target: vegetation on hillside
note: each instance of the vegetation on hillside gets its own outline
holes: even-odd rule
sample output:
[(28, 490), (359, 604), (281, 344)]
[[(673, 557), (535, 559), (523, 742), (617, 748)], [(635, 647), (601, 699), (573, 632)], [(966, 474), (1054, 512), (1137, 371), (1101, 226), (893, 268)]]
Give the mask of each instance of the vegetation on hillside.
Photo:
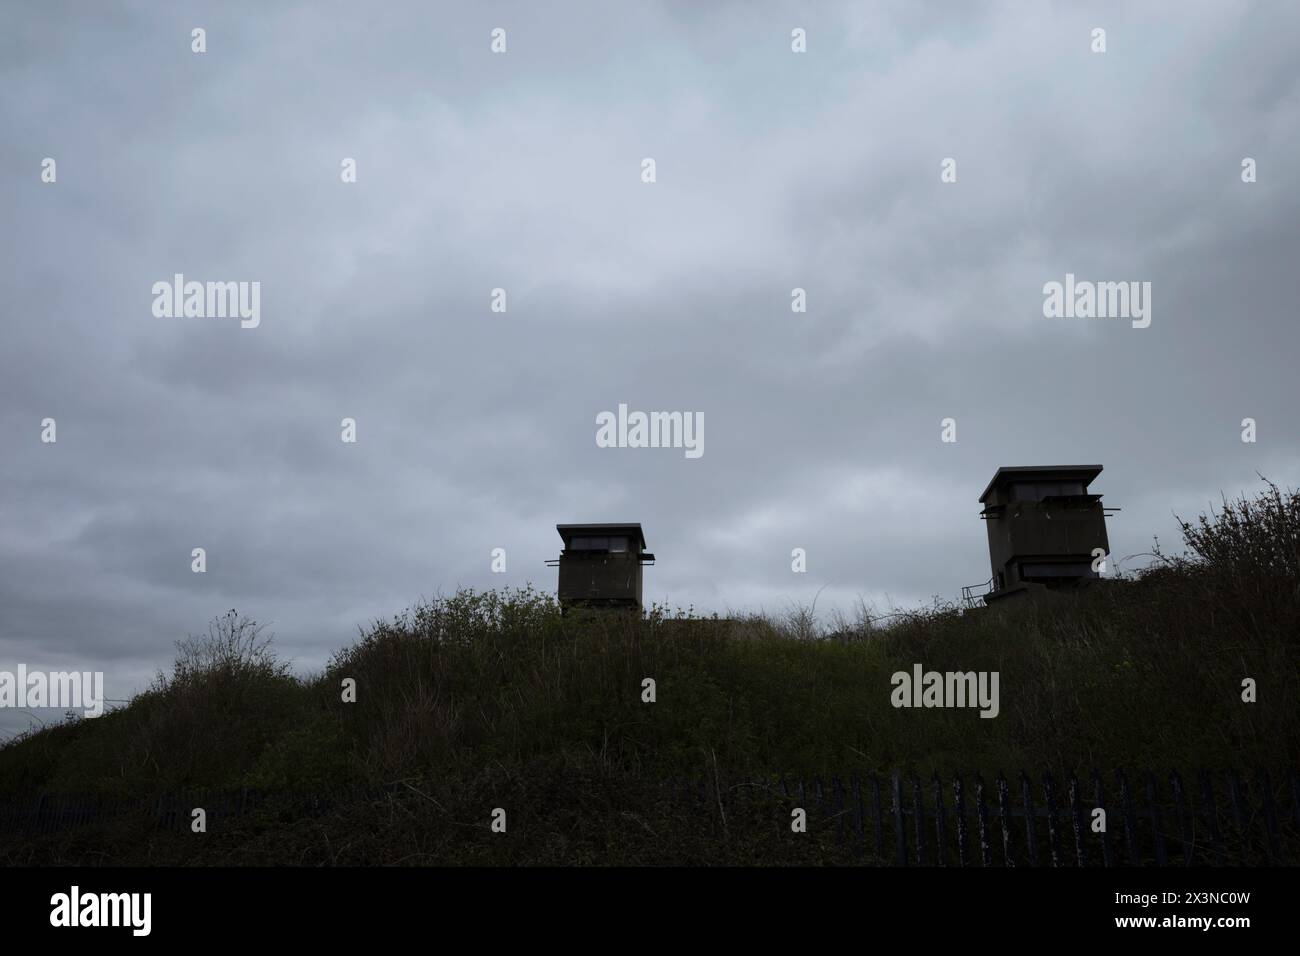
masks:
[[(1300, 493), (1270, 490), (1180, 525), (1188, 551), (1177, 558), (1161, 554), (1148, 572), (1053, 601), (969, 612), (943, 605), (882, 620), (865, 613), (818, 627), (806, 611), (777, 622), (756, 617), (724, 622), (656, 609), (644, 618), (561, 614), (552, 598), (532, 590), (455, 593), (372, 625), (355, 645), (339, 650), (322, 673), (298, 678), (278, 659), (259, 625), (232, 611), (215, 621), (206, 636), (181, 642), (176, 663), (126, 708), (32, 733), (0, 749), (0, 801), (38, 793), (95, 793), (148, 805), (164, 793), (247, 790), (285, 797), (201, 835), (160, 831), (132, 814), (63, 833), (0, 841), (6, 862), (463, 863), (830, 862), (843, 852), (822, 839), (790, 840), (788, 821), (745, 801), (781, 776), (877, 772), (1085, 772), (1091, 768), (1294, 767), (1300, 746)], [(982, 720), (975, 709), (897, 709), (891, 705), (891, 675), (916, 665), (936, 671), (998, 671), (1001, 714)], [(736, 800), (685, 814), (672, 794), (679, 780), (704, 780)], [(324, 812), (294, 812), (303, 793), (335, 795)], [(490, 833), (489, 812), (499, 806), (509, 812), (509, 840)], [(1241, 699), (1245, 678), (1257, 681), (1257, 702)], [(655, 680), (655, 703), (643, 702), (643, 679)], [(355, 680), (356, 702), (343, 701), (344, 680)]]

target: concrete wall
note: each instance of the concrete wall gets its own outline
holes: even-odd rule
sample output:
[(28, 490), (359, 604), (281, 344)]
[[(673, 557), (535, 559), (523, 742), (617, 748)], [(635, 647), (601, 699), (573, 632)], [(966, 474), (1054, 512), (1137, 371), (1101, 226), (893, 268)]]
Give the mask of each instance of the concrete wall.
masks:
[(996, 587), (997, 572), (1003, 571), (1005, 575), (1004, 586), (1009, 587), (1019, 583), (1018, 565), (1022, 562), (1049, 562), (1066, 560), (1092, 563), (1092, 550), (1099, 547), (1109, 554), (1103, 507), (1099, 500), (1084, 508), (1029, 501), (1009, 501), (998, 515), (986, 520), (991, 562)]
[(636, 550), (615, 553), (599, 552), (565, 551), (560, 556), (558, 594), (561, 603), (598, 600), (634, 604), (640, 607), (642, 600), (642, 567)]

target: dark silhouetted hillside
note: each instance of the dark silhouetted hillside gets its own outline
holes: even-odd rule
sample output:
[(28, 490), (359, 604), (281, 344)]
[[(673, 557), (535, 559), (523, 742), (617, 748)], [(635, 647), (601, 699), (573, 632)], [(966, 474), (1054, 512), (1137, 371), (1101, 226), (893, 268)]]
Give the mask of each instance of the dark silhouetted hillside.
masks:
[[(825, 831), (794, 839), (784, 818), (760, 798), (780, 775), (840, 775), (899, 769), (917, 772), (1086, 771), (1090, 768), (1294, 768), (1300, 750), (1300, 495), (1270, 490), (1183, 525), (1187, 554), (1162, 558), (1146, 573), (1052, 601), (968, 612), (941, 606), (876, 622), (868, 615), (818, 630), (804, 620), (703, 620), (656, 610), (644, 619), (560, 614), (552, 598), (530, 590), (455, 594), (372, 626), (358, 643), (338, 652), (323, 674), (299, 679), (278, 661), (256, 625), (232, 613), (216, 621), (207, 637), (183, 643), (175, 667), (129, 705), (107, 715), (34, 732), (0, 749), (0, 801), (41, 793), (96, 794), (123, 811), (57, 832), (0, 838), (0, 858), (9, 863), (831, 863), (848, 857)], [(971, 709), (894, 709), (891, 675), (920, 663), (928, 670), (1000, 672), (1000, 715), (987, 720)], [(255, 809), (210, 822), (206, 835), (156, 826), (160, 795), (206, 791), (255, 793)], [(708, 782), (708, 802), (679, 793), (682, 780)], [(490, 832), (490, 813), (499, 806), (508, 812), (508, 835)], [(1258, 682), (1258, 702), (1242, 702), (1244, 678)], [(656, 681), (656, 703), (642, 702), (643, 678)], [(356, 703), (342, 701), (343, 680), (356, 681)]]

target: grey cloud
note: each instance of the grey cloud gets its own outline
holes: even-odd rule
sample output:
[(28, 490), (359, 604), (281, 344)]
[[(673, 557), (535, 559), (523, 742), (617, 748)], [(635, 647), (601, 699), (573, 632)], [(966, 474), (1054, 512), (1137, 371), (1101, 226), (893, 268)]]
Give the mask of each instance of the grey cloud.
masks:
[[(988, 575), (976, 497), (998, 464), (1099, 460), (1117, 557), (1176, 539), (1174, 518), (1268, 478), (1300, 484), (1300, 431), (1293, 417), (1299, 208), (1289, 164), (1300, 148), (1296, 12), (1280, 5), (1159, 8), (1000, 5), (684, 4), (455, 7), (421, 4), (79, 9), (57, 3), (10, 10), (0, 53), (5, 228), (0, 234), (0, 289), (6, 301), (0, 387), (0, 663), (70, 661), (109, 672), (108, 696), (125, 698), (171, 659), (172, 643), (231, 606), (273, 623), (284, 653), (313, 668), (370, 620), (455, 586), (553, 585), (557, 520), (641, 520), (660, 562), (647, 572), (647, 597), (708, 610), (778, 609), (820, 594), (818, 609), (946, 596)], [(1042, 318), (1042, 285), (1065, 274), (1154, 283), (1153, 325)], [(263, 325), (152, 317), (150, 284), (178, 272), (195, 279), (261, 281)], [(596, 448), (595, 415), (619, 405), (704, 412), (706, 455)], [(487, 53), (488, 30), (509, 28), (510, 54)], [(1107, 27), (1110, 52), (1089, 54), (1088, 30)], [(809, 30), (809, 54), (788, 53), (793, 25)], [(208, 28), (209, 54), (188, 52), (193, 25)], [(809, 574), (790, 574), (790, 548), (808, 548)], [(59, 444), (39, 443), (39, 421), (58, 418)], [(958, 185), (938, 183), (943, 157), (959, 160)], [(342, 157), (358, 159), (359, 183), (338, 183)], [(342, 417), (358, 419), (358, 445), (338, 442)], [(45, 155), (60, 163), (57, 186), (37, 180)], [(939, 420), (957, 418), (958, 444), (939, 443)], [(1238, 441), (1244, 416), (1259, 420), (1259, 444)], [(510, 312), (490, 314), (488, 293), (506, 287)], [(1239, 161), (1256, 157), (1261, 181), (1241, 184)], [(507, 548), (508, 574), (489, 573), (491, 548)], [(809, 314), (789, 312), (793, 287), (808, 289)], [(636, 179), (644, 156), (659, 162), (655, 186)], [(195, 546), (208, 548), (209, 573), (188, 571)]]

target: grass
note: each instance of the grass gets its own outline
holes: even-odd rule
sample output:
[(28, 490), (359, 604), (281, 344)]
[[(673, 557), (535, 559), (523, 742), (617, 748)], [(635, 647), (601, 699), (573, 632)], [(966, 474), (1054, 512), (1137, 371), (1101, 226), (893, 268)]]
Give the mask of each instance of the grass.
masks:
[[(1300, 494), (1270, 490), (1182, 525), (1187, 553), (1162, 555), (1148, 572), (1055, 600), (966, 613), (940, 606), (880, 621), (866, 613), (819, 628), (804, 609), (785, 619), (709, 620), (655, 609), (644, 618), (560, 614), (552, 598), (534, 591), (459, 592), (375, 624), (316, 676), (291, 675), (257, 625), (232, 611), (215, 621), (205, 637), (182, 642), (174, 668), (123, 709), (30, 734), (0, 749), (0, 799), (43, 793), (89, 793), (147, 803), (168, 792), (251, 788), (273, 794), (336, 793), (327, 813), (294, 812), (289, 797), (198, 835), (158, 831), (130, 813), (72, 831), (10, 841), (0, 858), (9, 862), (494, 863), (836, 862), (844, 851), (823, 839), (798, 839), (745, 788), (778, 775), (849, 774), (894, 769), (916, 772), (1085, 771), (1092, 767), (1290, 767), (1300, 751)], [(891, 676), (917, 663), (932, 671), (999, 671), (1001, 714), (990, 721), (971, 709), (894, 709)], [(715, 779), (735, 802), (685, 813), (666, 788), (670, 780)], [(489, 812), (507, 809), (509, 840), (491, 834)], [(1245, 677), (1258, 684), (1255, 703), (1241, 699)], [(644, 678), (655, 680), (655, 703), (642, 702)], [(355, 702), (344, 702), (344, 681), (355, 681)]]

